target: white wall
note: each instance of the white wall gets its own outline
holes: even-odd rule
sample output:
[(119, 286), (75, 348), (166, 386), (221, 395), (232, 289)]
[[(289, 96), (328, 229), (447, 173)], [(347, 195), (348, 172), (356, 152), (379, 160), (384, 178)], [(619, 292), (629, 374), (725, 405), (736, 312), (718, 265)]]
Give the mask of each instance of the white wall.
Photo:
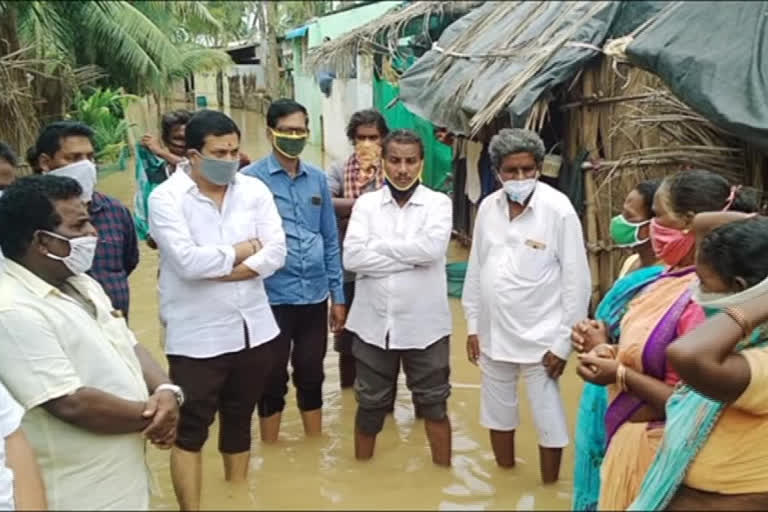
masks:
[(331, 97), (322, 96), (323, 134), (324, 151), (326, 152), (326, 160), (333, 162), (344, 160), (350, 153), (352, 149), (346, 136), (346, 126), (353, 113), (361, 109), (373, 108), (372, 60), (365, 56), (358, 56), (358, 78), (343, 80), (335, 79), (332, 84)]
[(230, 71), (223, 71), (223, 94), (224, 104), (219, 106), (217, 88), (217, 72), (205, 73), (194, 73), (195, 97), (195, 103), (198, 96), (206, 96), (208, 108), (215, 109), (229, 109), (230, 105), (230, 95), (228, 78)]

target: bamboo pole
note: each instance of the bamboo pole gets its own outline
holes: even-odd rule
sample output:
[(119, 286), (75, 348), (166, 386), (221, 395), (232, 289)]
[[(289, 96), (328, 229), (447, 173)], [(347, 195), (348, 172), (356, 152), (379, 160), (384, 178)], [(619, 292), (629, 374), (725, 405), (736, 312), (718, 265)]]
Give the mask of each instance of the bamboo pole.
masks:
[[(584, 172), (584, 180), (586, 207), (585, 212), (587, 243), (595, 246), (599, 240), (597, 224), (596, 189), (594, 170), (589, 169)], [(591, 158), (595, 159), (599, 157), (597, 149), (598, 121), (595, 109), (585, 104), (582, 108), (582, 147), (586, 148)], [(600, 299), (599, 278), (599, 257), (597, 253), (590, 251), (588, 257), (592, 286), (590, 311), (594, 312)], [(595, 69), (591, 68), (584, 71), (582, 78), (583, 96), (588, 97), (595, 94)]]

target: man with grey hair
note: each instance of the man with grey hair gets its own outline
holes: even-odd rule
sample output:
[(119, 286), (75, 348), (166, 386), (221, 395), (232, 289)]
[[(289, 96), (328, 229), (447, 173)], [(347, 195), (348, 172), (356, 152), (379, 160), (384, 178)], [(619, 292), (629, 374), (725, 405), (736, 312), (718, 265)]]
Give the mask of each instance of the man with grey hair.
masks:
[(562, 373), (571, 349), (569, 335), (571, 326), (586, 315), (590, 292), (590, 278), (580, 221), (568, 197), (538, 179), (545, 152), (544, 144), (535, 132), (519, 129), (504, 129), (494, 136), (489, 147), (491, 162), (503, 187), (486, 198), (481, 204), (477, 214), (462, 300), (468, 327), (467, 351), (470, 362), (479, 366), (482, 372), (481, 399), (481, 423), (490, 430), (490, 438), (497, 464), (507, 469), (515, 465), (514, 434), (519, 422), (517, 385), (520, 374), (524, 377), (539, 437), (541, 477), (544, 483), (552, 483), (558, 480), (562, 450), (568, 443), (568, 429), (557, 380)]

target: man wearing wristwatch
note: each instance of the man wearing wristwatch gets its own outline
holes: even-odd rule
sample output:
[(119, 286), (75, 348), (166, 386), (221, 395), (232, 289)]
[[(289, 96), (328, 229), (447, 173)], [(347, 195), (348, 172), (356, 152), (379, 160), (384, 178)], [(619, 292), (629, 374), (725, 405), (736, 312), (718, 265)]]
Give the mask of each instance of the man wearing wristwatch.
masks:
[(268, 302), (264, 280), (283, 265), (286, 253), (285, 238), (279, 214), (269, 191), (261, 181), (238, 173), (240, 132), (234, 121), (221, 112), (202, 109), (191, 118), (185, 128), (185, 141), (190, 163), (190, 173), (175, 173), (152, 192), (149, 199), (149, 225), (160, 254), (159, 290), (161, 319), (166, 327), (165, 346), (171, 377), (185, 389), (186, 401), (182, 408), (177, 438), (171, 454), (171, 470), (174, 487), (181, 510), (197, 510), (200, 505), (202, 470), (201, 451), (216, 413), (219, 418), (219, 450), (222, 454), (227, 482), (240, 483), (246, 479), (250, 457), (252, 417), (271, 367), (273, 339), (280, 333)]
[(80, 184), (68, 176), (38, 175), (19, 179), (0, 197), (0, 247), (6, 258), (6, 269), (0, 276), (0, 369), (4, 386), (26, 411), (21, 425), (38, 458), (51, 510), (111, 509), (147, 510), (149, 506), (148, 474), (145, 459), (145, 439), (164, 450), (175, 442), (182, 392), (137, 341), (119, 310), (115, 310), (101, 286), (88, 274), (98, 239), (84, 202)]

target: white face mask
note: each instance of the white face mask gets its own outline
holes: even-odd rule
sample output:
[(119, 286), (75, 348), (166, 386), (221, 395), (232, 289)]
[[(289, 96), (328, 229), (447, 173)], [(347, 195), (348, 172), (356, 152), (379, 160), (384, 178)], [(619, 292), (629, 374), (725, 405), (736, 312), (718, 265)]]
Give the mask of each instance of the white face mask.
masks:
[(532, 179), (516, 180), (508, 180), (503, 182), (503, 187), (505, 192), (510, 200), (519, 204), (523, 204), (533, 191), (537, 182), (537, 178), (530, 178)]
[(60, 261), (75, 275), (79, 275), (89, 271), (92, 265), (98, 240), (97, 236), (85, 236), (69, 239), (56, 233), (47, 231), (42, 232), (54, 237), (68, 242), (70, 247), (69, 255), (63, 257), (50, 253), (46, 254), (49, 258)]
[(97, 170), (95, 164), (89, 160), (85, 159), (54, 170), (47, 173), (48, 175), (69, 177), (77, 181), (80, 185), (82, 189), (81, 199), (87, 203), (91, 201), (95, 186), (97, 182)]
[(710, 308), (723, 309), (734, 306), (738, 306), (748, 301), (768, 293), (768, 277), (759, 283), (749, 288), (738, 293), (720, 293), (704, 292), (701, 288), (699, 280), (692, 285), (692, 299), (703, 308)]

